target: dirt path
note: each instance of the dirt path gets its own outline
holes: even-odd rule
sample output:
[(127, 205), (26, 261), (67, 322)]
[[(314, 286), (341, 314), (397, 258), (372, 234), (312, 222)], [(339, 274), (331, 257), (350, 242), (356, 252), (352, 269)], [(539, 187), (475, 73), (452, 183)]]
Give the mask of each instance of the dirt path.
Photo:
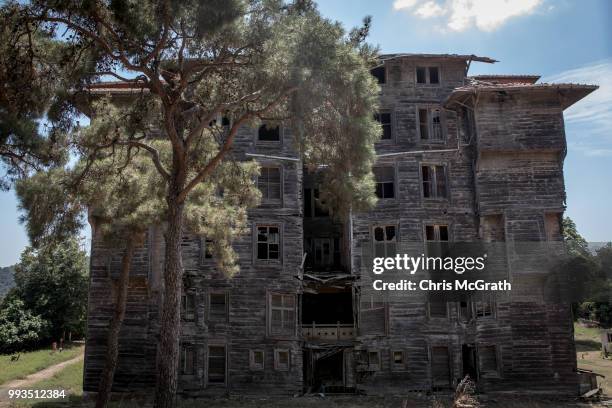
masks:
[(0, 385), (0, 407), (9, 406), (8, 389), (25, 389), (30, 387), (37, 382), (51, 377), (62, 370), (69, 365), (76, 363), (83, 360), (84, 356), (85, 355), (81, 354), (78, 356), (66, 361), (53, 365), (35, 373), (28, 375), (26, 378), (9, 381)]

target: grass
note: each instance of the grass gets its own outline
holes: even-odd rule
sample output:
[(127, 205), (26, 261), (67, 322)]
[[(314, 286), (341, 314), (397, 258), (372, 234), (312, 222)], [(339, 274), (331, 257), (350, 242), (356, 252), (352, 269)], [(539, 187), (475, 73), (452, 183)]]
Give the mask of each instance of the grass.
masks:
[(17, 361), (11, 361), (11, 355), (0, 355), (0, 385), (12, 380), (25, 378), (28, 375), (37, 372), (50, 366), (71, 359), (75, 357), (83, 352), (83, 346), (77, 346), (64, 349), (62, 352), (52, 352), (48, 349), (21, 353)]
[(576, 348), (577, 352), (585, 352), (596, 351), (601, 350), (600, 333), (600, 328), (593, 328), (585, 327), (579, 324), (575, 323), (574, 326), (575, 340)]
[(65, 398), (61, 398), (56, 400), (42, 400), (40, 399), (24, 400), (12, 403), (14, 407), (28, 407), (32, 406), (39, 407), (54, 407), (75, 406), (82, 403), (82, 398), (83, 362), (77, 362), (69, 365), (59, 372), (47, 379), (35, 383), (27, 388), (34, 390), (65, 390)]

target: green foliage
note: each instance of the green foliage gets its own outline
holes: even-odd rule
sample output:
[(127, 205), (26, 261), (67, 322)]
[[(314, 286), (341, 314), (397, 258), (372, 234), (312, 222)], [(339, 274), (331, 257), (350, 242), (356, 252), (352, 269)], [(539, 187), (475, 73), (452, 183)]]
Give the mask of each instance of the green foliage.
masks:
[(0, 372), (0, 384), (13, 380), (22, 378), (51, 366), (71, 359), (83, 353), (84, 346), (73, 346), (69, 345), (65, 347), (63, 351), (52, 352), (51, 348), (51, 344), (44, 344), (43, 348), (33, 351), (29, 351), (23, 352), (19, 349), (19, 359), (15, 361), (11, 361), (11, 355), (0, 355), (0, 365), (3, 369)]
[(563, 237), (570, 255), (575, 256), (580, 256), (587, 257), (591, 255), (589, 250), (587, 241), (580, 235), (577, 229), (576, 225), (572, 219), (568, 217), (564, 217), (562, 223)]
[(14, 296), (9, 295), (4, 299), (0, 305), (0, 353), (9, 353), (17, 351), (31, 349), (37, 346), (48, 326), (47, 322), (38, 315), (35, 315), (26, 308), (24, 302)]
[(15, 274), (15, 294), (32, 314), (37, 315), (49, 323), (48, 331), (41, 333), (41, 339), (58, 339), (72, 332), (74, 336), (84, 335), (87, 297), (87, 282), (88, 268), (86, 255), (79, 247), (77, 239), (70, 239), (59, 245), (49, 245), (36, 250), (28, 248), (23, 252)]

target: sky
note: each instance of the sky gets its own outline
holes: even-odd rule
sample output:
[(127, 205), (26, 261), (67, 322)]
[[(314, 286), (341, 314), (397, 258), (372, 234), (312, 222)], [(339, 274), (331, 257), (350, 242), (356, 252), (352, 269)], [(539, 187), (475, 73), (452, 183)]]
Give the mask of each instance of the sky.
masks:
[[(542, 76), (541, 82), (574, 82), (600, 85), (600, 89), (565, 111), (566, 135), (568, 143), (568, 152), (564, 165), (567, 200), (567, 214), (576, 222), (579, 231), (589, 242), (612, 241), (612, 76), (612, 1), (604, 0), (368, 0), (319, 0), (319, 9), (324, 16), (338, 21), (348, 28), (359, 25), (365, 15), (372, 15), (373, 21), (369, 42), (379, 46), (382, 53), (448, 53), (471, 54), (492, 57), (500, 62), (493, 64), (473, 63), (469, 74), (537, 74)], [(17, 202), (13, 192), (0, 192), (0, 267), (16, 263), (28, 242), (23, 226), (18, 221)]]

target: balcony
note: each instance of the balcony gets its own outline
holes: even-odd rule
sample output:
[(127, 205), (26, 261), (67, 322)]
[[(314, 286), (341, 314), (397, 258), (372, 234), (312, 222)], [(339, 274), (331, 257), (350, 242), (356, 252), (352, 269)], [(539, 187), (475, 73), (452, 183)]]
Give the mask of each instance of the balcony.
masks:
[(312, 324), (304, 325), (302, 327), (302, 332), (304, 337), (311, 340), (325, 340), (329, 341), (342, 340), (349, 340), (355, 338), (356, 330), (353, 324), (343, 324), (339, 323), (333, 324), (317, 324), (313, 322)]

